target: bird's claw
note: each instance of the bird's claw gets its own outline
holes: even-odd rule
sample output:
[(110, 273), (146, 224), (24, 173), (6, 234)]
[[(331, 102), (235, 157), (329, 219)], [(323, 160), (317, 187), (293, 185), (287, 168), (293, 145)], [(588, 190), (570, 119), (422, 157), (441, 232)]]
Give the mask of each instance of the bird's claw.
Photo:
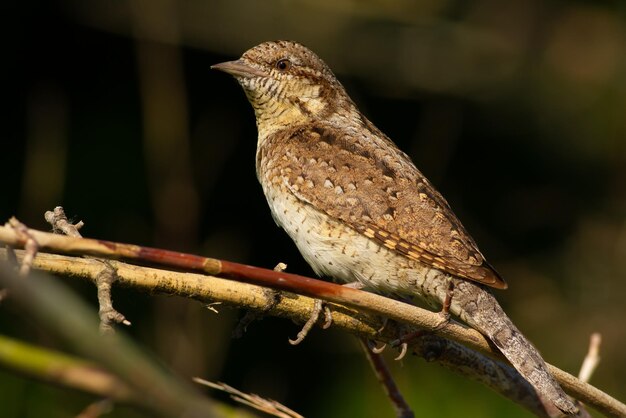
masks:
[(403, 342), (400, 346), (400, 351), (399, 355), (393, 360), (399, 361), (402, 360), (405, 356), (408, 350), (408, 344), (407, 342)]
[(297, 335), (297, 339), (289, 339), (289, 343), (292, 345), (298, 345), (305, 339), (309, 332), (318, 320), (323, 310), (324, 314), (324, 322), (322, 326), (323, 330), (329, 328), (332, 324), (332, 314), (329, 308), (325, 305), (323, 301), (319, 299), (315, 299), (313, 309), (309, 318), (304, 325), (301, 330)]

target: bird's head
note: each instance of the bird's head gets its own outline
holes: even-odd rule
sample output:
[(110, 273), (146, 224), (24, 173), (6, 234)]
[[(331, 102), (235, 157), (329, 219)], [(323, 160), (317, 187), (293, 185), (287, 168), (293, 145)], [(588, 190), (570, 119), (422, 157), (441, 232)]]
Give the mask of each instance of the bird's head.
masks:
[(245, 52), (240, 59), (213, 65), (211, 68), (226, 72), (234, 76), (244, 89), (249, 100), (254, 108), (259, 128), (269, 122), (277, 128), (295, 123), (328, 118), (339, 111), (354, 108), (352, 102), (328, 66), (314, 53), (299, 43), (290, 41), (269, 41), (254, 47)]

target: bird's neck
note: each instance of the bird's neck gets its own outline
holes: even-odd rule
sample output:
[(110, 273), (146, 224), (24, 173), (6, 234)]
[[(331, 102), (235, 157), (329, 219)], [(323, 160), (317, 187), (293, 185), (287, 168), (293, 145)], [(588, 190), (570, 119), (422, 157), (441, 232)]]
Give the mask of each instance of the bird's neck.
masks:
[(255, 97), (248, 97), (254, 108), (258, 132), (259, 145), (268, 137), (280, 131), (300, 126), (306, 126), (319, 123), (331, 124), (347, 128), (362, 124), (361, 116), (358, 110), (350, 99), (346, 95), (346, 100), (338, 101), (339, 100), (330, 101), (325, 97), (315, 94), (305, 95), (286, 97), (283, 101), (269, 100), (263, 96)]

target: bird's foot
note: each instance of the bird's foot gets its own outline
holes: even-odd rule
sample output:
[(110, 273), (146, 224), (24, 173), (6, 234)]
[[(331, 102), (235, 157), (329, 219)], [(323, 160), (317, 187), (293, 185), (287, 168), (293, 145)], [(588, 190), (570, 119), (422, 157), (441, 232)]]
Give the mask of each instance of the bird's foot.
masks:
[[(387, 345), (388, 344), (384, 343), (380, 346), (376, 346), (376, 345), (375, 341), (371, 340), (368, 344), (369, 349), (375, 354), (379, 354), (383, 352), (387, 346)], [(389, 322), (389, 318), (385, 317), (384, 317), (382, 321), (382, 322), (381, 328), (377, 329), (376, 334), (379, 335), (384, 331), (387, 326)]]
[(280, 302), (281, 298), (281, 292), (273, 289), (265, 288), (264, 287), (263, 292), (268, 297), (264, 307), (259, 310), (247, 310), (243, 317), (239, 321), (232, 333), (232, 338), (241, 338), (247, 330), (247, 326), (255, 321), (260, 320)]
[[(264, 307), (256, 311), (250, 310), (246, 311), (245, 315), (241, 318), (232, 333), (232, 338), (241, 338), (246, 331), (249, 324), (257, 320), (261, 320), (264, 315), (270, 311), (280, 302), (281, 296), (281, 292), (270, 288), (264, 288), (263, 292), (266, 296), (266, 302)], [(277, 264), (274, 270), (277, 271), (284, 271), (288, 266), (282, 262)]]
[(440, 322), (434, 327), (434, 330), (438, 330), (444, 327), (449, 323), (450, 319), (450, 307), (452, 302), (454, 291), (454, 282), (450, 279), (448, 283), (448, 287), (446, 290), (446, 296), (442, 305), (442, 309), (440, 310), (439, 314), (441, 318)]
[[(319, 299), (315, 299), (314, 306), (309, 318), (297, 336), (296, 340), (289, 339), (289, 343), (292, 345), (298, 345), (304, 340), (312, 328), (317, 322), (322, 311), (324, 312), (324, 322), (322, 325), (322, 329), (328, 329), (332, 324), (332, 314), (325, 302)], [(353, 282), (342, 285), (354, 289), (362, 289), (363, 285), (359, 282)]]
[(322, 326), (323, 329), (326, 329), (330, 327), (332, 323), (332, 314), (325, 302), (320, 299), (315, 299), (313, 309), (309, 318), (301, 330), (297, 335), (297, 338), (293, 340), (289, 338), (289, 343), (292, 345), (298, 345), (305, 339), (309, 332), (315, 324), (319, 319), (321, 313), (324, 312), (324, 323)]
[(408, 345), (414, 340), (419, 337), (424, 335), (427, 332), (422, 330), (417, 330), (405, 334), (396, 339), (391, 341), (389, 345), (394, 348), (399, 348), (400, 352), (398, 356), (394, 360), (402, 360), (405, 356), (408, 350)]

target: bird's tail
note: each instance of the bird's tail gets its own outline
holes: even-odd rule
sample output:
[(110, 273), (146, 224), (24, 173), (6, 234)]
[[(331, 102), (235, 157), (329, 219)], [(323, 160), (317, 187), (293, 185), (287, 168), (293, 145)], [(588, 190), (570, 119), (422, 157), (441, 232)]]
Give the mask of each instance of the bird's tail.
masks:
[(492, 341), (520, 374), (536, 389), (538, 393), (551, 402), (560, 410), (569, 415), (577, 414), (578, 408), (562, 389), (549, 371), (545, 362), (537, 350), (524, 336), (511, 321), (502, 309), (490, 291), (482, 286), (461, 280), (457, 282), (452, 301), (451, 312), (458, 316), (469, 325), (476, 329)]

